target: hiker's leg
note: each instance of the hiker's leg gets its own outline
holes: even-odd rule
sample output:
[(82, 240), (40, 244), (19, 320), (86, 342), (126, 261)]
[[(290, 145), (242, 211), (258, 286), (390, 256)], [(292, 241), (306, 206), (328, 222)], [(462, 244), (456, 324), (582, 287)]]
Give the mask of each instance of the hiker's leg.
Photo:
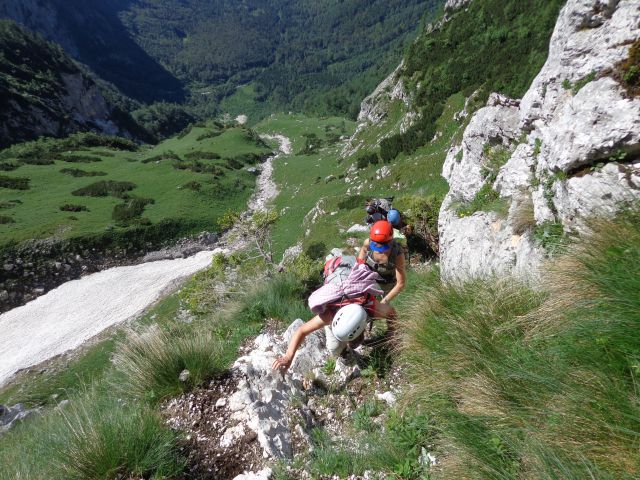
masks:
[(395, 309), (390, 305), (385, 303), (379, 303), (379, 301), (376, 305), (375, 318), (382, 318), (386, 319), (387, 323), (387, 331), (384, 337), (388, 337), (390, 339), (394, 338), (396, 331), (396, 327), (397, 313)]
[(328, 325), (324, 327), (326, 338), (326, 347), (330, 354), (334, 357), (338, 357), (343, 351), (347, 347), (347, 342), (343, 342), (338, 340), (334, 335), (331, 329), (331, 326)]

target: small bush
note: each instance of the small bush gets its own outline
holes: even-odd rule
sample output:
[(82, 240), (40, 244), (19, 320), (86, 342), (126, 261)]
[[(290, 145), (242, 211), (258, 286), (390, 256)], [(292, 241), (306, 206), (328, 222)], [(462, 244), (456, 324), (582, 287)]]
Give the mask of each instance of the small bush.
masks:
[(196, 161), (189, 162), (173, 162), (173, 168), (179, 170), (187, 170), (191, 171), (195, 173), (208, 173), (213, 174), (215, 178), (219, 177), (224, 176), (224, 172), (219, 166), (211, 164), (207, 164)]
[(506, 215), (508, 207), (508, 201), (500, 197), (498, 193), (493, 188), (491, 183), (485, 183), (475, 196), (471, 202), (463, 202), (458, 205), (456, 209), (457, 216), (464, 217), (469, 216), (479, 211), (489, 212), (493, 211), (502, 216)]
[(178, 155), (171, 151), (169, 151), (150, 157), (144, 158), (140, 163), (145, 163), (158, 162), (164, 160), (170, 160), (181, 161), (181, 159)]
[(317, 153), (324, 144), (323, 140), (317, 137), (316, 133), (302, 133), (305, 138), (305, 144), (303, 148), (297, 153), (300, 155), (311, 155)]
[(122, 181), (110, 181), (102, 181), (96, 182), (85, 187), (83, 187), (72, 192), (72, 195), (77, 196), (86, 196), (97, 197), (112, 196), (118, 198), (126, 198), (127, 193), (137, 187), (136, 184), (132, 182)]
[(82, 155), (66, 155), (61, 158), (61, 160), (70, 163), (90, 163), (101, 162), (102, 160), (101, 158), (96, 156)]
[[(227, 366), (221, 357), (222, 347), (220, 339), (210, 332), (206, 332), (193, 335), (173, 337), (159, 329), (154, 327), (141, 334), (131, 332), (115, 354), (113, 362), (116, 368), (123, 376), (124, 380), (116, 386), (123, 395), (154, 402), (176, 395), (201, 385), (206, 381), (216, 375), (222, 373)], [(189, 370), (189, 378), (185, 381), (180, 381), (179, 376), (185, 370)]]
[(20, 190), (25, 190), (29, 189), (30, 179), (21, 177), (9, 177), (0, 175), (0, 188), (4, 188)]
[(302, 253), (286, 264), (286, 269), (290, 272), (304, 285), (307, 290), (312, 289), (322, 283), (323, 259), (319, 259), (315, 260), (311, 258), (306, 254)]
[(135, 151), (138, 149), (138, 145), (134, 141), (120, 137), (103, 135), (89, 132), (87, 133), (82, 133), (74, 134), (65, 139), (61, 143), (61, 150), (85, 147), (104, 147), (116, 150)]
[(62, 139), (55, 139), (44, 137), (35, 140), (14, 145), (0, 152), (0, 158), (34, 159), (41, 158), (50, 158), (55, 154), (94, 147), (104, 147), (118, 150), (135, 151), (139, 148), (136, 143), (130, 140), (124, 138), (101, 135), (88, 132), (90, 133), (78, 133)]
[(191, 181), (184, 184), (183, 184), (181, 188), (185, 189), (189, 189), (197, 192), (201, 190), (202, 186), (199, 182), (195, 181)]
[(143, 198), (132, 198), (121, 204), (115, 205), (112, 212), (112, 219), (119, 224), (127, 224), (139, 218), (142, 214), (146, 205), (155, 203), (153, 199)]
[(493, 146), (486, 144), (483, 150), (484, 156), (481, 168), (481, 173), (487, 183), (494, 183), (498, 175), (500, 168), (507, 163), (511, 155), (511, 151), (507, 148), (501, 145)]
[(82, 205), (70, 204), (65, 204), (59, 207), (61, 211), (78, 212), (85, 211), (89, 211), (89, 210), (86, 206)]
[(5, 215), (0, 215), (0, 225), (7, 224), (15, 223), (15, 221), (12, 217)]
[(533, 237), (538, 244), (545, 249), (548, 253), (553, 254), (562, 250), (567, 245), (567, 237), (565, 234), (563, 224), (558, 221), (547, 221), (533, 227)]
[(106, 172), (96, 171), (85, 171), (81, 169), (73, 168), (64, 168), (60, 170), (60, 173), (66, 174), (75, 177), (83, 177), (102, 176), (106, 176), (107, 174)]
[(243, 164), (241, 163), (237, 160), (233, 158), (230, 158), (226, 159), (226, 165), (229, 169), (238, 170), (243, 168)]
[(54, 159), (50, 158), (25, 158), (21, 160), (21, 163), (25, 164), (34, 165), (51, 165), (55, 163)]
[(189, 124), (188, 126), (181, 131), (180, 131), (176, 137), (179, 139), (182, 139), (188, 135), (192, 130), (194, 126), (193, 124)]
[(216, 221), (220, 230), (227, 230), (233, 227), (240, 218), (239, 213), (233, 210), (229, 209)]
[(201, 141), (207, 139), (214, 138), (222, 134), (223, 132), (224, 131), (216, 130), (211, 130), (213, 131), (206, 132), (200, 135), (196, 138), (197, 141)]
[(12, 171), (17, 169), (20, 165), (16, 163), (12, 162), (0, 162), (0, 171)]
[(364, 208), (366, 199), (364, 196), (358, 195), (346, 195), (338, 201), (337, 205), (338, 209), (343, 210), (350, 210), (358, 208), (361, 208), (364, 213)]
[(395, 202), (395, 206), (402, 212), (403, 221), (411, 226), (411, 231), (407, 236), (407, 244), (411, 251), (418, 252), (426, 256), (439, 253), (438, 219), (442, 198), (433, 195), (425, 197), (414, 195), (401, 197)]
[(374, 165), (379, 163), (378, 155), (375, 153), (366, 154), (361, 156), (357, 159), (356, 165), (358, 169), (364, 169), (370, 165)]
[(7, 201), (3, 200), (0, 200), (0, 209), (6, 209), (15, 207), (17, 205), (22, 203), (22, 201), (20, 200), (11, 200)]
[(313, 260), (318, 260), (324, 258), (327, 252), (327, 245), (323, 242), (312, 242), (306, 247), (304, 252), (307, 256)]
[(209, 152), (195, 151), (193, 152), (189, 152), (184, 154), (184, 158), (190, 160), (211, 160), (220, 159), (221, 157), (220, 155), (214, 152)]

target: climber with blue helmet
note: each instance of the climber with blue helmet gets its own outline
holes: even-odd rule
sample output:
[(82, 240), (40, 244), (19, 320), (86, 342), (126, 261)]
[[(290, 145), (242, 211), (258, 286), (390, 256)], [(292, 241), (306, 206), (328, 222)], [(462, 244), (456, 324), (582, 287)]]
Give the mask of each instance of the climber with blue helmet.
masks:
[(387, 220), (391, 223), (395, 230), (396, 229), (400, 229), (402, 225), (401, 226), (402, 221), (400, 213), (397, 209), (392, 209), (388, 212), (387, 216)]

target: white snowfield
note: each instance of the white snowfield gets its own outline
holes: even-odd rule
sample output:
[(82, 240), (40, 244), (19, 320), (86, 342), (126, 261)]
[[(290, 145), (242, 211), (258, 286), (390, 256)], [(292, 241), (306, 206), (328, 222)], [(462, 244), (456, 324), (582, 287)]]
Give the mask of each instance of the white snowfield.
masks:
[(19, 370), (34, 365), (79, 346), (108, 327), (136, 316), (162, 296), (165, 291), (178, 281), (208, 266), (216, 250), (200, 252), (185, 259), (166, 260), (131, 266), (111, 268), (64, 284), (27, 304), (0, 315), (0, 386)]
[[(181, 280), (207, 267), (216, 253), (233, 251), (242, 246), (241, 242), (232, 242), (225, 248), (217, 248), (211, 251), (203, 251), (187, 258), (149, 262), (137, 265), (112, 268), (68, 282), (27, 304), (0, 315), (0, 386), (19, 370), (41, 363), (55, 356), (76, 348), (107, 328), (138, 316), (148, 307), (161, 298)], [(269, 167), (263, 170), (256, 184), (256, 190), (248, 205), (249, 212), (264, 207), (278, 193), (271, 179), (271, 157), (268, 161)], [(290, 142), (285, 136), (274, 136), (280, 143), (280, 151), (285, 154), (290, 153)]]

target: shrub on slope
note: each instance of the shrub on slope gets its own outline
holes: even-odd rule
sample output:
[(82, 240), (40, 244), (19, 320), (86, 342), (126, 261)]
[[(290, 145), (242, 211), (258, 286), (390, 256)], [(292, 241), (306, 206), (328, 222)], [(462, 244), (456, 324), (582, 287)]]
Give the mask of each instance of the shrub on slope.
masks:
[[(200, 385), (217, 373), (221, 373), (227, 366), (221, 359), (222, 346), (220, 340), (210, 333), (202, 333), (179, 336), (172, 336), (155, 327), (142, 334), (130, 332), (126, 341), (121, 345), (114, 358), (115, 367), (123, 377), (123, 381), (118, 381), (118, 385), (123, 394), (142, 400), (160, 400)], [(185, 369), (189, 371), (189, 378), (184, 381), (179, 380), (180, 373)]]

